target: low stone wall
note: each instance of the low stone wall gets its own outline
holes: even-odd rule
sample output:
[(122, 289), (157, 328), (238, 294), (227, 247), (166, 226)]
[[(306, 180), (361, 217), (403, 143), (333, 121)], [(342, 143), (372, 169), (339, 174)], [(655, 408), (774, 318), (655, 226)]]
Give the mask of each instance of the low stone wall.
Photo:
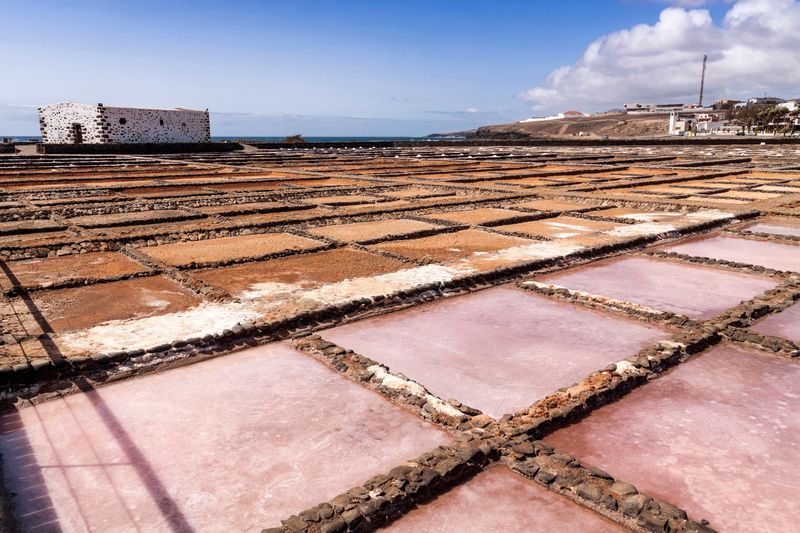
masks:
[(381, 148), (404, 147), (464, 147), (487, 146), (571, 146), (585, 147), (596, 146), (622, 146), (715, 145), (759, 145), (763, 143), (770, 145), (800, 145), (800, 138), (783, 137), (767, 138), (756, 137), (716, 138), (686, 138), (682, 137), (635, 139), (567, 139), (504, 137), (498, 136), (491, 138), (471, 138), (456, 140), (442, 140), (436, 139), (412, 141), (337, 142), (321, 142), (293, 143), (271, 142), (246, 142), (246, 144), (263, 149), (289, 148), (298, 149), (331, 148)]
[(159, 143), (115, 144), (65, 144), (43, 143), (37, 144), (37, 154), (110, 154), (163, 154), (186, 153), (227, 152), (244, 149), (241, 144), (228, 142), (222, 143), (175, 143), (163, 144)]

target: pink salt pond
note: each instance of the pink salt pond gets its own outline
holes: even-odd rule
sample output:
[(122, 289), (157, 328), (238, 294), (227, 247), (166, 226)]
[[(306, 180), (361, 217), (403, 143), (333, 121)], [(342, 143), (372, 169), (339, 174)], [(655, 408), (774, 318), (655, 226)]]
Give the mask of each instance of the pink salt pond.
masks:
[(751, 328), (753, 331), (767, 335), (784, 338), (800, 344), (800, 304), (796, 304), (781, 312), (771, 315), (759, 322)]
[(697, 256), (763, 266), (777, 270), (792, 271), (800, 271), (800, 246), (779, 243), (727, 237), (713, 237), (688, 242), (666, 248), (667, 251)]
[(577, 532), (609, 533), (627, 531), (621, 527), (602, 516), (572, 502), (568, 499), (514, 473), (505, 466), (495, 466), (481, 473), (469, 481), (440, 496), (433, 501), (412, 511), (387, 528), (392, 533), (434, 533), (503, 532), (524, 531), (528, 533)]
[(797, 392), (800, 370), (798, 363), (759, 352), (724, 345), (679, 366), (667, 375), (648, 383), (617, 402), (599, 409), (581, 422), (557, 431), (545, 441), (579, 458), (583, 463), (604, 469), (647, 494), (686, 509), (692, 519), (706, 518), (717, 531), (768, 531), (774, 533), (799, 531), (797, 522), (800, 460), (796, 446), (800, 438), (800, 396)]
[(524, 290), (507, 287), (500, 287), (341, 326), (324, 332), (324, 338), (369, 357), (419, 382), (442, 399), (452, 398), (497, 417), (525, 407), (562, 387), (579, 381), (592, 372), (635, 353), (644, 347), (670, 335), (663, 330), (550, 300)]
[(449, 442), (448, 435), (285, 345), (270, 345), (189, 366), (115, 384), (0, 415), (0, 445), (8, 490), (14, 493), (21, 530), (106, 531), (260, 531), (263, 527), (279, 525), (280, 520), (335, 496), (426, 451)]
[(615, 298), (665, 311), (681, 314), (698, 319), (706, 319), (716, 315), (744, 300), (749, 299), (777, 285), (768, 278), (726, 271), (716, 268), (685, 265), (672, 262), (645, 258), (631, 257), (595, 263), (588, 266), (568, 270), (563, 273), (545, 278), (539, 281), (556, 284), (572, 289)]
[(789, 236), (800, 237), (800, 225), (794, 225), (765, 222), (755, 224), (746, 228), (750, 232)]

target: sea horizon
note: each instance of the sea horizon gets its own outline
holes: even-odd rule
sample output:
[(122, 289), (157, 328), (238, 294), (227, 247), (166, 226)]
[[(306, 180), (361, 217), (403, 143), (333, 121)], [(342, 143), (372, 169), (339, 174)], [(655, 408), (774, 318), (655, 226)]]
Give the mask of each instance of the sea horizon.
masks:
[[(429, 139), (434, 139), (444, 137), (435, 135), (417, 136), (383, 136), (378, 135), (374, 136), (304, 136), (303, 138), (308, 142), (315, 142), (319, 143), (332, 142), (368, 142), (391, 141), (417, 141)], [(289, 137), (289, 135), (281, 136), (210, 136), (211, 142), (236, 141), (265, 142), (280, 142)], [(8, 135), (0, 135), (0, 139), (8, 138), (13, 142), (20, 142), (39, 141), (42, 136)], [(445, 136), (449, 138), (462, 138), (457, 136)]]

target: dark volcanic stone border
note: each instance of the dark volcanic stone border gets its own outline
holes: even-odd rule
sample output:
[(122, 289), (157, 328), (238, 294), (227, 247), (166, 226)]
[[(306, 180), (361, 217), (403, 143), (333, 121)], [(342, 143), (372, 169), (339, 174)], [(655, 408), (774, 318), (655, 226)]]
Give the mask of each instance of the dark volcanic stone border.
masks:
[(674, 533), (710, 533), (715, 531), (703, 524), (689, 520), (685, 511), (666, 502), (656, 500), (638, 491), (633, 485), (617, 479), (602, 470), (592, 467), (584, 467), (577, 459), (550, 446), (544, 442), (520, 436), (510, 440), (504, 451), (503, 462), (515, 471), (536, 482), (635, 531), (659, 533), (667, 531)]
[(294, 532), (329, 533), (360, 532), (372, 531), (399, 518), (417, 505), (425, 502), (448, 490), (456, 484), (472, 477), (499, 455), (498, 446), (502, 440), (487, 434), (464, 435), (455, 444), (428, 452), (391, 470), (387, 473), (374, 476), (361, 485), (353, 488), (325, 502), (284, 520), (282, 526), (263, 530), (262, 533)]
[(113, 155), (120, 154), (177, 154), (186, 153), (229, 152), (243, 149), (242, 144), (231, 142), (220, 143), (216, 142), (208, 143), (163, 143), (119, 144), (59, 144), (37, 143), (37, 153), (42, 155), (69, 154)]

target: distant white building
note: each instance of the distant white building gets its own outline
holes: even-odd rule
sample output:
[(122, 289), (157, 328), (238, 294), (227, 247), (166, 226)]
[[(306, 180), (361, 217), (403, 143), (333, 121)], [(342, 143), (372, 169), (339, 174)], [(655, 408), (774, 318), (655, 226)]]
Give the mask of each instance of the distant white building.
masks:
[(668, 114), (675, 111), (681, 111), (692, 108), (690, 105), (678, 103), (656, 104), (628, 103), (623, 105), (626, 113), (633, 114)]
[(518, 121), (520, 123), (538, 122), (543, 121), (557, 120), (565, 118), (564, 113), (558, 113), (557, 115), (553, 115), (541, 117), (532, 117)]
[(39, 118), (42, 141), (46, 143), (73, 144), (87, 143), (93, 144), (128, 143), (204, 143), (210, 141), (210, 123), (208, 111), (181, 109), (152, 109), (109, 107), (102, 104), (91, 105), (68, 102), (39, 107)]
[(586, 114), (579, 111), (571, 110), (568, 111), (549, 116), (541, 117), (533, 117), (525, 119), (518, 121), (520, 123), (538, 122), (543, 121), (558, 120), (566, 118), (578, 118), (587, 116)]
[(774, 97), (756, 97), (748, 99), (747, 103), (749, 107), (753, 105), (774, 105), (779, 104), (784, 102), (784, 100), (780, 98)]
[(734, 105), (734, 109), (740, 109), (749, 108), (755, 105), (762, 106), (780, 105), (786, 101), (782, 99), (775, 97), (753, 97), (744, 102), (739, 102)]
[(794, 98), (778, 104), (777, 107), (785, 109), (790, 112), (796, 111), (796, 110), (800, 109), (800, 98)]

